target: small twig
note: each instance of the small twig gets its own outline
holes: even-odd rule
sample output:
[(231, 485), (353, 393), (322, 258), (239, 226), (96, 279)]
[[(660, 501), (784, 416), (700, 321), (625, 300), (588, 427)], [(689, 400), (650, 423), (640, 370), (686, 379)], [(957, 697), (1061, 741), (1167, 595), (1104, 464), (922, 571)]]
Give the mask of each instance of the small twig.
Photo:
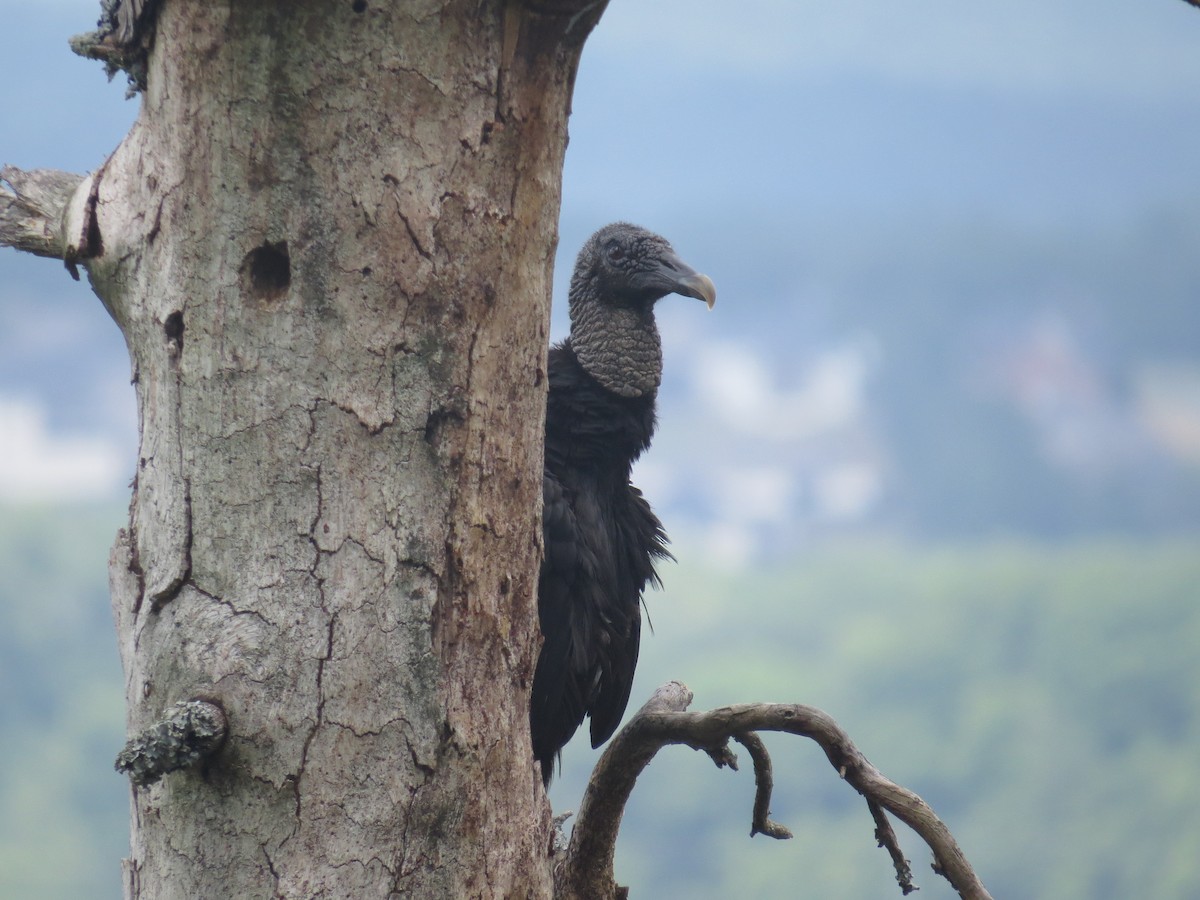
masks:
[(874, 800), (868, 799), (867, 804), (876, 825), (875, 836), (879, 847), (886, 849), (891, 857), (896, 873), (897, 882), (905, 896), (919, 889), (914, 882), (910, 863), (903, 854), (894, 830), (883, 809)]
[(717, 768), (728, 768), (734, 771), (739, 771), (737, 757), (731, 750), (727, 742), (717, 747), (705, 746), (696, 748), (706, 753)]
[[(966, 900), (988, 900), (992, 898), (959, 848), (951, 832), (920, 797), (885, 778), (856, 747), (843, 729), (829, 715), (811, 706), (782, 704), (743, 704), (700, 713), (686, 713), (692, 694), (684, 685), (674, 681), (656, 691), (652, 698), (613, 739), (597, 763), (580, 808), (566, 858), (556, 874), (557, 898), (607, 898), (615, 896), (616, 887), (611, 875), (616, 836), (623, 811), (636, 779), (658, 750), (669, 744), (683, 744), (711, 753), (738, 738), (754, 757), (759, 788), (755, 806), (755, 829), (768, 833), (759, 826), (759, 810), (769, 806), (770, 794), (759, 773), (766, 750), (740, 739), (757, 731), (780, 731), (807, 737), (819, 744), (840, 776), (867, 798), (876, 819), (876, 836), (892, 856), (900, 886), (906, 895), (916, 888), (883, 811), (891, 812), (915, 830), (933, 851), (936, 868)], [(763, 811), (763, 824), (771, 822)]]
[(791, 839), (794, 835), (786, 827), (770, 819), (770, 805), (773, 788), (773, 776), (771, 759), (761, 739), (753, 732), (733, 735), (734, 739), (746, 747), (752, 758), (756, 783), (756, 791), (750, 837), (760, 833), (776, 839)]
[(221, 747), (227, 734), (227, 722), (223, 710), (211, 702), (194, 699), (178, 703), (169, 709), (165, 718), (130, 740), (117, 757), (115, 767), (118, 772), (128, 775), (135, 785), (144, 787), (155, 782), (167, 773), (196, 765), (209, 757)]

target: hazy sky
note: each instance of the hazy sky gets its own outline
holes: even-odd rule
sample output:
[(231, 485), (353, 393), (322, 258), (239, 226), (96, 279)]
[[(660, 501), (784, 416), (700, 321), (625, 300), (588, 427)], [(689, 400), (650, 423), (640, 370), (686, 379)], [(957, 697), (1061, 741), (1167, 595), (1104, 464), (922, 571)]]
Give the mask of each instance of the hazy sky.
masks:
[(822, 81), (830, 75), (861, 75), (931, 87), (987, 91), (1023, 96), (1168, 98), (1193, 96), (1200, 70), (1197, 11), (1176, 0), (1010, 0), (1004, 3), (964, 3), (959, 0), (917, 0), (901, 4), (885, 0), (744, 0), (734, 4), (719, 0), (681, 0), (638, 4), (613, 2), (589, 50), (621, 57), (636, 65), (653, 60), (679, 73), (714, 69), (758, 79)]
[[(619, 217), (662, 229), (716, 277), (724, 298), (738, 296), (739, 266), (785, 271), (795, 243), (818, 237), (825, 221), (917, 223), (932, 217), (982, 216), (1021, 222), (1115, 220), (1157, 206), (1200, 201), (1200, 12), (1179, 0), (1017, 0), (996, 4), (967, 4), (953, 0), (741, 0), (613, 0), (586, 51), (577, 89), (565, 180), (558, 288), (559, 300), (571, 255), (590, 229)], [(135, 418), (122, 340), (84, 284), (71, 283), (59, 265), (0, 249), (0, 424), (0, 498), (26, 496), (40, 484), (120, 486), (133, 459)], [(71, 55), (66, 37), (94, 27), (98, 0), (1, 0), (8, 39), (0, 61), (0, 76), (8, 87), (0, 112), (0, 160), (22, 167), (93, 169), (115, 147), (136, 115), (138, 100), (125, 100), (123, 79), (107, 84), (100, 65)], [(745, 246), (744, 220), (779, 222), (778, 246)], [(757, 327), (744, 307), (722, 312), (750, 329)]]

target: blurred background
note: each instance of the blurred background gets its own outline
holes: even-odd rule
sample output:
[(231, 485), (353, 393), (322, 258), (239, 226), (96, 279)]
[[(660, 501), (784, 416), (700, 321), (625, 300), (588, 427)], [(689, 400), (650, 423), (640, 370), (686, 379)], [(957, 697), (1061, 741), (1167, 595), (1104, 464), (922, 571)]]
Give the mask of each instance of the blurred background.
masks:
[[(565, 284), (576, 249), (596, 226), (624, 218), (660, 231), (720, 288), (715, 312), (672, 298), (659, 306), (666, 358), (658, 438), (636, 476), (670, 531), (679, 564), (664, 567), (665, 589), (646, 599), (655, 632), (645, 638), (633, 707), (671, 677), (690, 684), (697, 708), (754, 700), (813, 703), (839, 718), (874, 764), (933, 803), (998, 898), (1200, 897), (1200, 277), (1200, 12), (1177, 0), (1020, 0), (990, 6), (957, 2), (614, 0), (588, 46), (577, 84), (565, 180), (553, 333), (565, 335)], [(121, 677), (107, 600), (106, 553), (124, 512), (136, 449), (136, 412), (123, 339), (98, 302), (56, 263), (0, 250), (0, 884), (0, 896), (119, 898), (129, 790), (110, 765), (124, 738)], [(777, 736), (775, 817), (797, 833), (790, 843), (748, 838), (753, 776), (714, 769), (706, 757), (680, 747), (663, 752), (635, 792), (618, 849), (618, 876), (641, 897), (898, 897), (887, 855), (875, 847), (868, 812), (812, 745)], [(94, 27), (97, 0), (2, 1), (9, 40), (1, 59), (0, 160), (22, 167), (94, 169), (126, 133), (138, 108), (100, 68), (69, 53), (66, 37)], [(551, 796), (557, 811), (575, 807), (595, 755), (581, 738), (569, 746)], [(899, 828), (925, 898), (952, 897), (919, 841)]]

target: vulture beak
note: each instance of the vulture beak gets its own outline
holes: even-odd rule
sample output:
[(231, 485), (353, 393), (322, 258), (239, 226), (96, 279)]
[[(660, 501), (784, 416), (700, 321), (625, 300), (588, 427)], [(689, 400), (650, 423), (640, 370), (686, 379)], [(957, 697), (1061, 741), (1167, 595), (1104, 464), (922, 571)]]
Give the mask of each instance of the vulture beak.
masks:
[(703, 300), (711, 311), (716, 301), (716, 290), (714, 282), (706, 275), (694, 272), (678, 280), (676, 292), (688, 296)]
[(716, 286), (708, 276), (698, 273), (672, 253), (666, 253), (658, 259), (659, 265), (655, 274), (665, 282), (664, 286), (667, 291), (703, 300), (711, 311), (716, 301)]

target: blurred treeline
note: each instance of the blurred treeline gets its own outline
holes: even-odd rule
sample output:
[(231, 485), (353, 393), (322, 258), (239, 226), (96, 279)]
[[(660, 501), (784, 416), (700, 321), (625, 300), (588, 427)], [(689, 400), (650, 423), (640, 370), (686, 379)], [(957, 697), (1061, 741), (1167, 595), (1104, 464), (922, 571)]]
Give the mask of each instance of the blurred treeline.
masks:
[[(666, 589), (647, 598), (655, 632), (645, 639), (634, 705), (665, 679), (680, 678), (696, 692), (695, 709), (751, 700), (806, 702), (836, 716), (877, 766), (930, 801), (951, 827), (997, 897), (1098, 899), (1200, 897), (1200, 544), (1194, 540), (1148, 543), (1121, 538), (1056, 545), (999, 543), (918, 547), (886, 542), (841, 542), (771, 568), (721, 573), (688, 556), (667, 570)], [(125, 735), (121, 680), (106, 589), (106, 552), (123, 513), (112, 507), (0, 510), (0, 869), (0, 897), (117, 899), (120, 895), (119, 859), (126, 853), (127, 786), (110, 765)], [(865, 806), (810, 743), (779, 736), (769, 740), (776, 762), (775, 816), (797, 834), (790, 843), (748, 838), (752, 775), (715, 770), (707, 758), (681, 747), (663, 752), (635, 792), (618, 851), (619, 874), (641, 897), (897, 897), (887, 856), (875, 847)], [(564, 772), (551, 795), (558, 809), (572, 808), (593, 755), (582, 739), (567, 747)], [(900, 828), (926, 898), (951, 897), (917, 840)]]
[[(996, 897), (1093, 900), (1200, 897), (1200, 574), (1200, 543), (1094, 539), (1062, 545), (996, 543), (930, 547), (853, 542), (826, 548), (784, 567), (716, 574), (688, 557), (667, 577), (666, 592), (648, 597), (656, 632), (645, 640), (633, 703), (640, 703), (658, 683), (675, 678), (694, 689), (696, 709), (756, 700), (809, 703), (834, 715), (883, 773), (923, 795), (950, 826)], [(749, 837), (752, 773), (717, 771), (705, 756), (684, 748), (669, 748), (652, 764), (634, 796), (618, 849), (618, 872), (645, 897), (764, 897), (873, 898), (899, 896), (886, 853), (875, 847), (866, 803), (839, 779), (814, 744), (786, 736), (767, 737), (775, 759), (774, 816), (797, 834), (789, 843)], [(592, 754), (580, 740), (566, 748), (566, 782), (552, 794), (559, 808), (576, 805)], [(902, 825), (899, 829), (926, 899), (956, 896), (928, 867), (929, 853)]]
[(124, 513), (118, 504), (105, 506), (44, 509), (0, 507), (0, 897), (44, 900), (121, 897), (120, 859), (128, 854), (128, 787), (111, 767), (124, 739), (124, 691), (108, 597), (107, 552)]

